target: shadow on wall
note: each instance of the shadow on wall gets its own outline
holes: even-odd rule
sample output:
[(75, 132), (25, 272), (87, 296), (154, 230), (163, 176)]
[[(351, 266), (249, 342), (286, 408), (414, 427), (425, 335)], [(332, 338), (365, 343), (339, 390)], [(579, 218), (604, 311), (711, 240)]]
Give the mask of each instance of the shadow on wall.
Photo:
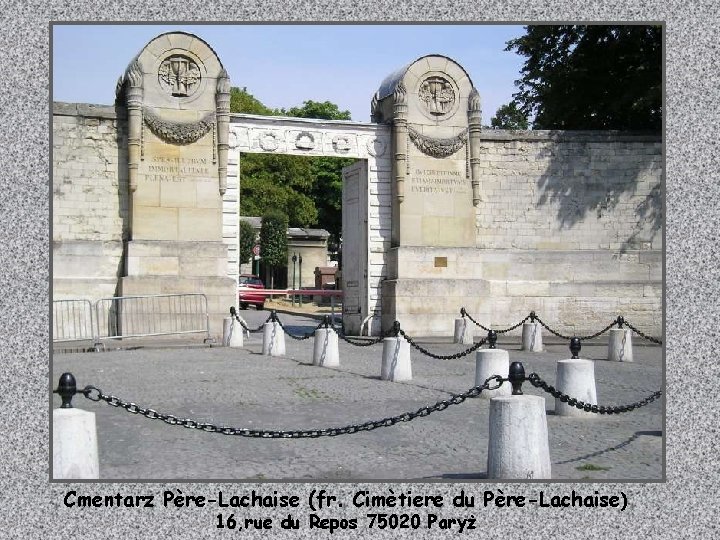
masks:
[(651, 154), (648, 150), (648, 138), (640, 142), (600, 143), (561, 141), (542, 151), (537, 158), (549, 158), (549, 165), (536, 184), (539, 190), (538, 206), (549, 206), (557, 208), (557, 218), (561, 229), (570, 229), (589, 219), (591, 212), (607, 231), (608, 237), (617, 239), (618, 245), (610, 246), (621, 253), (636, 249), (650, 249), (656, 236), (661, 233), (664, 220), (663, 211), (663, 192), (661, 183), (662, 157), (660, 151)]
[(121, 296), (120, 283), (120, 279), (126, 275), (127, 241), (130, 240), (130, 204), (128, 143), (127, 136), (128, 132), (127, 113), (125, 108), (116, 103), (115, 106), (116, 120), (117, 168), (118, 189), (117, 191), (119, 216), (122, 220), (122, 238), (123, 250), (118, 265), (116, 273), (117, 281), (115, 296)]

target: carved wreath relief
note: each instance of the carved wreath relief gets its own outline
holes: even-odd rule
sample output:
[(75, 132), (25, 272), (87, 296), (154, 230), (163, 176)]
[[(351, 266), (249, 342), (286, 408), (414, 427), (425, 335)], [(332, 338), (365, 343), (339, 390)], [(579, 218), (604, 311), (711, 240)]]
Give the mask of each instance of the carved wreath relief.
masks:
[(174, 97), (188, 97), (195, 93), (201, 81), (201, 74), (200, 69), (194, 61), (187, 57), (180, 55), (175, 55), (169, 57), (162, 62), (158, 71), (158, 79), (160, 86)]
[(451, 111), (456, 100), (455, 92), (450, 82), (445, 78), (438, 76), (433, 76), (426, 79), (421, 85), (418, 91), (418, 96), (428, 112), (434, 116), (443, 116)]

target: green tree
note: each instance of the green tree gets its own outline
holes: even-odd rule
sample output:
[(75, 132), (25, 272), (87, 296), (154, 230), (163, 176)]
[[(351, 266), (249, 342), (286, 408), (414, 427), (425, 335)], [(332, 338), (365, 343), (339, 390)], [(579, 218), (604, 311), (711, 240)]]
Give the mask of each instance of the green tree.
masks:
[(256, 234), (254, 228), (247, 222), (243, 220), (239, 220), (239, 264), (247, 264), (251, 262), (252, 258), (252, 248), (254, 247), (256, 240)]
[(287, 263), (287, 240), (288, 218), (285, 214), (276, 209), (266, 211), (262, 217), (260, 233), (260, 241), (262, 257), (264, 262), (270, 269), (270, 287), (274, 289), (274, 269), (277, 267), (284, 267)]
[(282, 109), (277, 113), (293, 117), (310, 118), (332, 120), (350, 120), (351, 118), (349, 110), (340, 111), (338, 106), (330, 101), (321, 102), (317, 102), (310, 100), (304, 101), (303, 107), (293, 107), (288, 110)]
[(500, 129), (517, 130), (528, 130), (528, 122), (527, 118), (517, 107), (516, 102), (511, 102), (501, 106), (497, 111), (495, 115), (491, 120), (491, 127)]
[(231, 87), (230, 96), (230, 112), (263, 115), (273, 115), (274, 111), (263, 104), (253, 96), (247, 92), (246, 88), (240, 89), (236, 87)]
[(640, 25), (540, 25), (525, 27), (526, 35), (507, 42), (506, 50), (514, 51), (527, 58), (516, 83), (519, 90), (513, 97), (525, 115), (534, 116), (533, 129), (579, 129), (660, 130), (662, 122), (662, 28), (658, 26)]
[[(279, 209), (288, 216), (290, 226), (297, 227), (319, 226), (328, 230), (335, 240), (339, 239), (341, 230), (342, 168), (352, 163), (353, 159), (341, 158), (290, 156), (275, 154), (243, 154), (240, 165), (241, 191), (240, 203), (242, 215), (263, 215), (265, 211), (272, 208)], [(272, 110), (244, 90), (233, 88), (231, 92), (231, 111), (267, 115), (282, 114), (296, 117), (335, 120), (350, 120), (350, 111), (341, 111), (337, 105), (330, 102), (305, 101), (302, 106), (288, 109)]]

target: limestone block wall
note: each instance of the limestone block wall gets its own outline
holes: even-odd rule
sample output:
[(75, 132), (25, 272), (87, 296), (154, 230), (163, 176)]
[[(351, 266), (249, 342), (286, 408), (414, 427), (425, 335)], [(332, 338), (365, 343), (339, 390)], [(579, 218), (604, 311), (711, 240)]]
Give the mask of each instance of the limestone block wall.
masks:
[(477, 208), (477, 247), (485, 249), (539, 249), (543, 250), (596, 249), (616, 251), (662, 249), (661, 213), (662, 145), (660, 138), (606, 133), (505, 132), (483, 131), (481, 189), (485, 199)]
[(55, 103), (53, 107), (52, 146), (53, 159), (52, 192), (53, 299), (80, 298), (95, 299), (114, 295), (122, 269), (123, 241), (129, 229), (128, 212), (125, 130), (118, 123), (118, 114), (123, 118), (124, 110), (108, 106), (79, 104)]
[(662, 323), (663, 173), (662, 143), (660, 137), (613, 133), (501, 132), (483, 132), (483, 176), (481, 186), (485, 200), (477, 208), (477, 247), (482, 253), (481, 275), (489, 282), (491, 295), (495, 300), (489, 307), (494, 324), (507, 324), (533, 309), (539, 310), (548, 321), (578, 333), (603, 327), (615, 314), (622, 314), (637, 324), (659, 335)]

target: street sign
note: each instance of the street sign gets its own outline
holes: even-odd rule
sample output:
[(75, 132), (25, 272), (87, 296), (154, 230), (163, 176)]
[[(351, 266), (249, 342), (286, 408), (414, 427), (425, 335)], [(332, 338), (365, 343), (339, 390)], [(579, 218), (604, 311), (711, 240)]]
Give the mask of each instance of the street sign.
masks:
[(257, 245), (257, 244), (253, 246), (252, 251), (253, 255), (257, 257), (260, 255), (260, 245)]

